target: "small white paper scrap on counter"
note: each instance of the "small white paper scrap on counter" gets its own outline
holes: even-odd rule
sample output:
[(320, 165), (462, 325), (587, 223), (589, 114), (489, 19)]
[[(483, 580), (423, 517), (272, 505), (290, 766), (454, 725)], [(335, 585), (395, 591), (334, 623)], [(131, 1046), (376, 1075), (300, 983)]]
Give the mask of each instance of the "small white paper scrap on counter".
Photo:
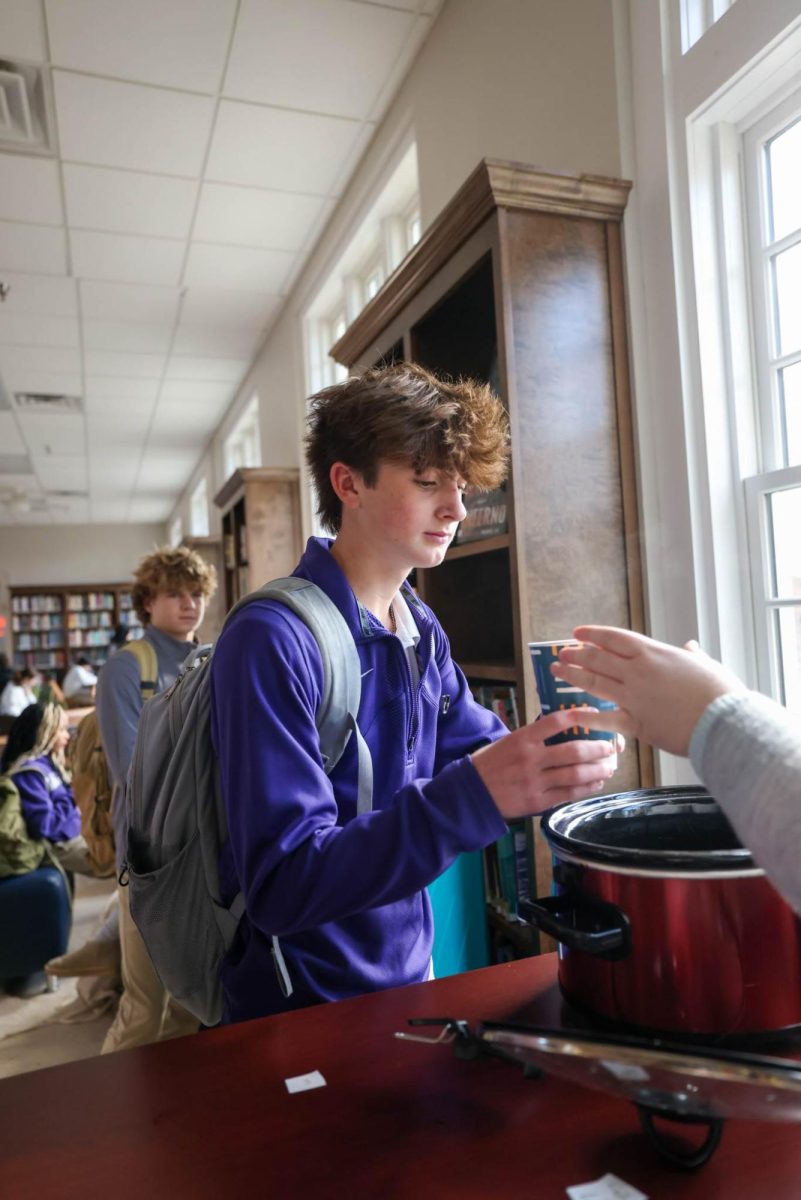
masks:
[(570, 1200), (648, 1200), (647, 1196), (612, 1173), (608, 1173), (596, 1181), (572, 1186), (565, 1189)]
[(306, 1074), (286, 1079), (285, 1084), (289, 1094), (326, 1086), (326, 1082), (319, 1070), (315, 1070)]

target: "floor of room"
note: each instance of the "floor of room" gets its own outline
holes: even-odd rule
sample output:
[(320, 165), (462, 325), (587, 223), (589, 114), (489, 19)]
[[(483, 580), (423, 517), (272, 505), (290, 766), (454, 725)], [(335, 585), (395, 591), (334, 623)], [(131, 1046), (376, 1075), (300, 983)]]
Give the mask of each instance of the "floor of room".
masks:
[[(97, 1055), (113, 1016), (112, 999), (108, 997), (104, 1000), (96, 980), (85, 979), (78, 991), (79, 979), (59, 980), (57, 991), (23, 1000), (0, 991), (0, 1078)], [(77, 875), (72, 928), (69, 945), (70, 951), (81, 946), (101, 923), (102, 916), (115, 885), (114, 879), (99, 880)], [(86, 995), (93, 1001), (87, 1005)]]

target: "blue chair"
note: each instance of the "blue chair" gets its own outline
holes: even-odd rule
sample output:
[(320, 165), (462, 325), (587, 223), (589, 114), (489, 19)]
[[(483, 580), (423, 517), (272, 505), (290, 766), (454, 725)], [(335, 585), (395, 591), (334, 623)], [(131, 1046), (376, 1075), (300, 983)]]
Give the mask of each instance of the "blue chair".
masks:
[(62, 872), (53, 866), (46, 865), (24, 875), (0, 879), (0, 984), (5, 990), (18, 995), (32, 995), (45, 989), (44, 964), (51, 958), (66, 952), (71, 926), (71, 900), (69, 887)]

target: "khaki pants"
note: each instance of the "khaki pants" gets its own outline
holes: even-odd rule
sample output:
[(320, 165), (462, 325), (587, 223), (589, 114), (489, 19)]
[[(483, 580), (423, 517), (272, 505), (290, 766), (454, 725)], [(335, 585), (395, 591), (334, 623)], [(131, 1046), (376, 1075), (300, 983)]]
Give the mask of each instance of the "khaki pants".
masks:
[(142, 938), (130, 914), (128, 887), (118, 887), (123, 993), (115, 1019), (108, 1031), (101, 1050), (103, 1054), (198, 1032), (200, 1023), (197, 1018), (183, 1008), (166, 992), (155, 971)]

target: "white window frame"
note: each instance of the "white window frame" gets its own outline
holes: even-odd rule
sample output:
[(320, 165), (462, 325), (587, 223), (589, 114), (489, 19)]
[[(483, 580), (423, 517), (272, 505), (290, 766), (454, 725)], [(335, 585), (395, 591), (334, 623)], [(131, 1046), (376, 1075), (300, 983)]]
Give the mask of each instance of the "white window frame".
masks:
[(262, 466), (259, 400), (258, 395), (254, 393), (224, 441), (223, 449), (225, 468), (227, 479), (238, 468), (258, 467)]
[(197, 537), (205, 537), (210, 535), (210, 521), (208, 497), (208, 488), (206, 476), (203, 475), (190, 495), (190, 527), (191, 535)]
[(179, 514), (170, 522), (168, 540), (171, 547), (177, 547), (182, 543), (183, 537), (183, 523), (182, 518)]

